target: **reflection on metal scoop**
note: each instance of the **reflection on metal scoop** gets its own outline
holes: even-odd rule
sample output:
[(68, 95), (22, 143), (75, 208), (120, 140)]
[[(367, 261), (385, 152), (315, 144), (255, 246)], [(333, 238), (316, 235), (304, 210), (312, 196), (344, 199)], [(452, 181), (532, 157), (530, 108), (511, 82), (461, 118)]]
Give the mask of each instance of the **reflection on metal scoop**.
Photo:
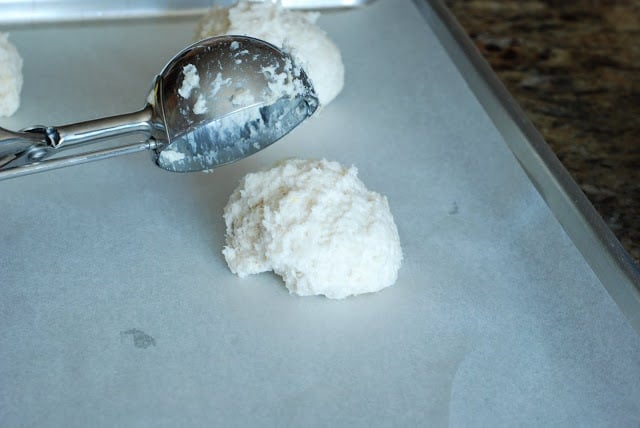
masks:
[[(55, 127), (35, 126), (16, 133), (0, 128), (0, 180), (146, 150), (152, 150), (154, 163), (166, 170), (184, 172), (208, 170), (243, 158), (264, 148), (281, 138), (312, 114), (318, 107), (317, 97), (304, 71), (286, 54), (264, 41), (244, 36), (224, 36), (206, 39), (188, 47), (174, 57), (156, 78), (144, 108), (137, 112), (75, 124)], [(59, 157), (60, 153), (106, 139), (133, 133), (143, 134), (146, 142)]]

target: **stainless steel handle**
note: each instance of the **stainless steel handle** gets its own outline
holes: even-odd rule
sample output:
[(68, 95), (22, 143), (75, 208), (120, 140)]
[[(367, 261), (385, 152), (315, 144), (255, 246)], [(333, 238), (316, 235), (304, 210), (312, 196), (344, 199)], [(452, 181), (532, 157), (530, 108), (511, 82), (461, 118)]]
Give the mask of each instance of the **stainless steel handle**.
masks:
[(35, 146), (40, 146), (45, 144), (44, 138), (40, 135), (28, 132), (15, 132), (0, 128), (0, 166), (4, 164), (3, 159), (10, 158), (24, 154), (30, 149)]
[(150, 141), (125, 145), (109, 149), (99, 150), (77, 155), (70, 156), (53, 159), (41, 162), (37, 162), (6, 169), (0, 169), (0, 181), (5, 179), (16, 178), (22, 176), (61, 168), (106, 159), (117, 156), (135, 153), (148, 150), (152, 150), (156, 148), (156, 142), (152, 140)]
[[(153, 108), (147, 104), (142, 110), (136, 112), (66, 125), (54, 127), (35, 126), (19, 132), (8, 131), (0, 128), (0, 180), (17, 177), (25, 175), (107, 158), (156, 148), (156, 142), (148, 142), (151, 136), (153, 128), (152, 120), (153, 116)], [(81, 147), (102, 140), (130, 134), (140, 134), (146, 142), (121, 146), (108, 149), (89, 152), (83, 152), (65, 157), (46, 160), (46, 158), (60, 153), (66, 149)]]
[(141, 110), (136, 112), (66, 125), (56, 127), (46, 128), (50, 146), (57, 149), (73, 146), (75, 147), (80, 145), (127, 134), (139, 133), (145, 135), (147, 138), (151, 136), (151, 131), (152, 127), (151, 122), (153, 111), (152, 106), (148, 105)]

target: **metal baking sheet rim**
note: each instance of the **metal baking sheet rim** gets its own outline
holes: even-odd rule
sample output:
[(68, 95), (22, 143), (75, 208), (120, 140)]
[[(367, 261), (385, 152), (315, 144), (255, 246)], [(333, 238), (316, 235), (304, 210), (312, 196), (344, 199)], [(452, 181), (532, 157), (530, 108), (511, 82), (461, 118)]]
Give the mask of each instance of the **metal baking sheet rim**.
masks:
[[(203, 15), (214, 3), (224, 6), (234, 4), (237, 0), (167, 0), (160, 2), (152, 0), (138, 0), (134, 2), (127, 0), (103, 1), (98, 0), (87, 2), (83, 0), (13, 0), (2, 3), (2, 13), (0, 13), (0, 24), (9, 26), (48, 23), (88, 21), (127, 20), (133, 19), (150, 18), (185, 17)], [(277, 0), (284, 8), (304, 10), (323, 10), (362, 7), (376, 0)], [(272, 1), (276, 0), (250, 0), (255, 2)]]
[(484, 59), (464, 30), (441, 0), (413, 0), (423, 16), (448, 52), (452, 60), (530, 179), (568, 235), (637, 333), (640, 334), (640, 269), (634, 262), (541, 135)]

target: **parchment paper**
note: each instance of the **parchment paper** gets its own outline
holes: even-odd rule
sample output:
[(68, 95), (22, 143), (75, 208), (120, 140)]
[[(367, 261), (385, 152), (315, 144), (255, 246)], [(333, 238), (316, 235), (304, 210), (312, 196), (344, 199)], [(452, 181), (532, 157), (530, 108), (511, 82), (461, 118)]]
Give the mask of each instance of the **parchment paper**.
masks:
[[(348, 76), (343, 93), (319, 115), (264, 152), (210, 174), (175, 175), (154, 167), (145, 153), (0, 183), (0, 426), (415, 426), (524, 425), (637, 426), (640, 422), (640, 341), (554, 218), (411, 2), (381, 0), (364, 9), (328, 14), (319, 21), (341, 48)], [(277, 277), (268, 273), (241, 280), (228, 271), (221, 253), (224, 237), (222, 208), (241, 176), (285, 157), (324, 157), (357, 166), (368, 187), (388, 196), (400, 233), (405, 258), (396, 285), (377, 294), (337, 301), (290, 296)], [(131, 111), (141, 107), (153, 76), (172, 55), (192, 40), (194, 20), (24, 28), (11, 33), (24, 58), (25, 86), (22, 106), (16, 117), (0, 120), (0, 126), (16, 129), (36, 123), (58, 124)]]

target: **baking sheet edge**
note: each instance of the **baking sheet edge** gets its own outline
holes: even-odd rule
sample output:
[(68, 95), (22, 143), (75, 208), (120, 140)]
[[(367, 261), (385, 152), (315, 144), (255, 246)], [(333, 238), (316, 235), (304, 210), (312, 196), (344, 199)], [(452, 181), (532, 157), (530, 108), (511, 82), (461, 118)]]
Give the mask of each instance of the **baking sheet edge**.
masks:
[(640, 270), (548, 145), (541, 134), (529, 119), (482, 56), (464, 30), (441, 0), (413, 0), (423, 16), (448, 52), (455, 65), (487, 113), (524, 170), (558, 221), (621, 310), (633, 328), (640, 334)]

